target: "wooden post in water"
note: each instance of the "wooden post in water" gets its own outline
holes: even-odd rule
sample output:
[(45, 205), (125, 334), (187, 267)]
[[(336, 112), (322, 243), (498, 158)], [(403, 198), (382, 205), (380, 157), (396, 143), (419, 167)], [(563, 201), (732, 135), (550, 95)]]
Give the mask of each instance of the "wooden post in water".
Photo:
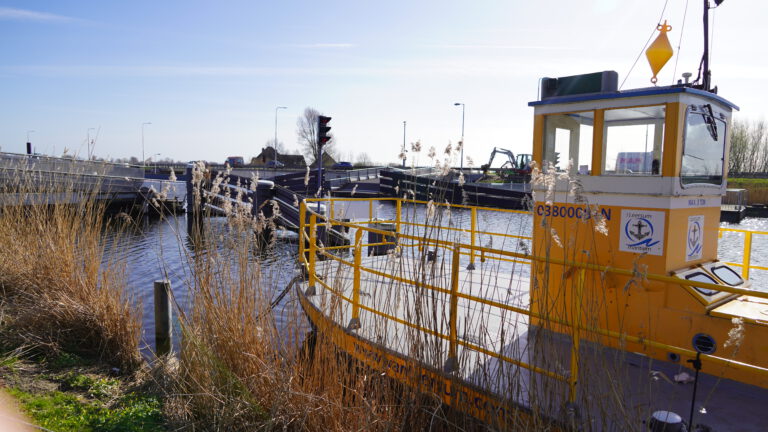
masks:
[(164, 355), (169, 354), (171, 350), (172, 334), (171, 288), (170, 280), (159, 280), (154, 282), (154, 306), (155, 328), (155, 338), (156, 354), (158, 357)]

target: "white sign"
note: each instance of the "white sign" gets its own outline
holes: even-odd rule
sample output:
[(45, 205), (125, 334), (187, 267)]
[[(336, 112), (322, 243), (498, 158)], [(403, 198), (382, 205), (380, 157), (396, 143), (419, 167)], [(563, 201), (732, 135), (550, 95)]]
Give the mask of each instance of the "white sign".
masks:
[(639, 253), (646, 253), (650, 255), (663, 255), (664, 245), (665, 213), (661, 211), (633, 210), (628, 210), (624, 209), (621, 214), (621, 229), (619, 250), (628, 252)]
[(704, 215), (697, 215), (695, 216), (689, 216), (688, 219), (687, 238), (686, 243), (686, 261), (691, 261), (701, 259), (703, 246), (703, 239)]

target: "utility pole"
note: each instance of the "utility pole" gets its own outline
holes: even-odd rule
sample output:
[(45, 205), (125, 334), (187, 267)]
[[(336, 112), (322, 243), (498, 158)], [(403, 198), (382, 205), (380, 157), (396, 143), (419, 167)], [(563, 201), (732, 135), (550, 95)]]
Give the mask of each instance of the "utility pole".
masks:
[(402, 155), (403, 153), (402, 167), (405, 168), (406, 160), (406, 159), (405, 155), (407, 151), (406, 146), (406, 121), (403, 121), (403, 136)]

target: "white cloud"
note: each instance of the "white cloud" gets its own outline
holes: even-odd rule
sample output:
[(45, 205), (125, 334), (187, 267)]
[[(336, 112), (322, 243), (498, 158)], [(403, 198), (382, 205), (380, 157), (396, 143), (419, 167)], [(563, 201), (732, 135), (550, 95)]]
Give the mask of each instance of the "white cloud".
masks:
[(48, 13), (22, 9), (4, 7), (0, 7), (0, 20), (34, 21), (61, 22), (72, 21), (76, 19), (70, 17)]

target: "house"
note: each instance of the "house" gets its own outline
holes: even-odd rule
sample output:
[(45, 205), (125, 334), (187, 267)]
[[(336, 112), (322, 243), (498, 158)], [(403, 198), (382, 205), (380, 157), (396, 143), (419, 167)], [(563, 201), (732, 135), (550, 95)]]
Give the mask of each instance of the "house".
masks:
[(263, 147), (260, 154), (252, 158), (250, 165), (257, 167), (264, 167), (269, 161), (276, 160), (285, 165), (285, 167), (298, 168), (303, 168), (307, 165), (303, 155), (295, 155), (281, 154), (275, 150), (272, 146)]
[[(322, 163), (324, 168), (329, 168), (336, 164), (336, 160), (330, 155), (327, 153), (323, 153)], [(316, 167), (316, 163), (312, 163), (314, 164), (312, 165)]]

